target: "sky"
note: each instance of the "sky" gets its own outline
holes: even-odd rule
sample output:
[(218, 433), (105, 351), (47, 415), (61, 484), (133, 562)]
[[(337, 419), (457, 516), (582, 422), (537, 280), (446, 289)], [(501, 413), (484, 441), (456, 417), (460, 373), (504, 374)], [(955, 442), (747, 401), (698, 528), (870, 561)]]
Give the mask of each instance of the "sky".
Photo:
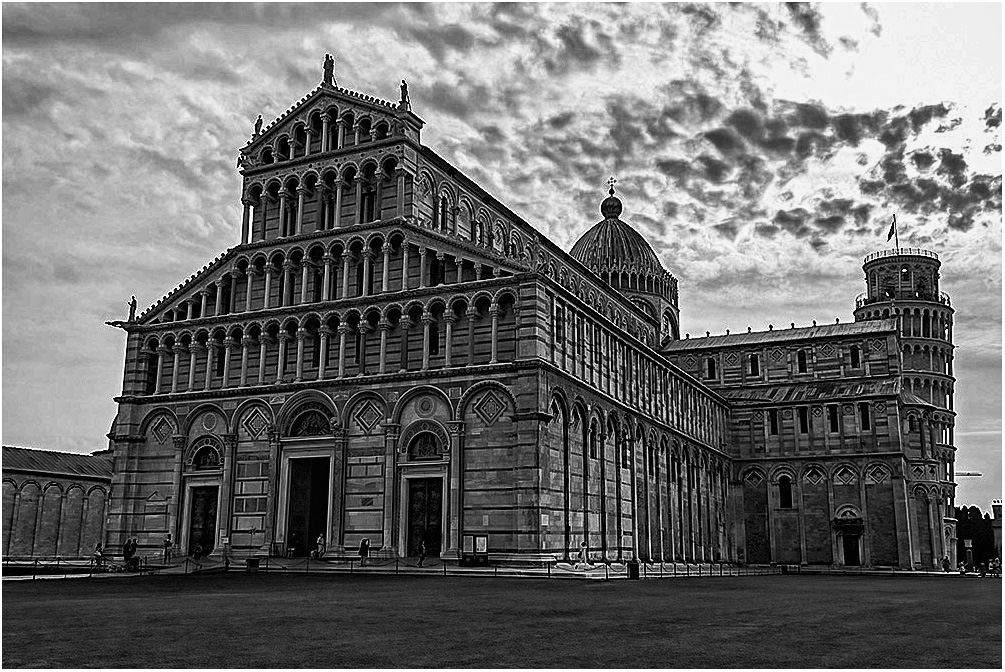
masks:
[(626, 221), (639, 228), (680, 283), (681, 331), (694, 335), (852, 319), (855, 296), (864, 290), (863, 256), (884, 247), (891, 216), (897, 214), (901, 245), (934, 250), (943, 260), (942, 282), (955, 307), (957, 470), (981, 471), (983, 478), (960, 478), (956, 503), (984, 507), (1001, 495), (1002, 415), (1001, 5), (997, 4), (661, 4), (27, 5), (5, 3), (2, 15), (2, 314), (3, 444), (83, 452), (103, 449), (121, 387), (125, 337), (103, 322), (126, 317), (128, 298), (135, 293), (142, 311), (241, 238), (240, 179), (235, 163), (259, 113), (269, 123), (314, 88), (321, 79), (324, 53), (334, 53), (339, 86), (397, 101), (399, 80), (407, 79), (413, 110), (427, 122), (422, 141), (567, 250), (597, 220), (608, 177), (615, 175)]

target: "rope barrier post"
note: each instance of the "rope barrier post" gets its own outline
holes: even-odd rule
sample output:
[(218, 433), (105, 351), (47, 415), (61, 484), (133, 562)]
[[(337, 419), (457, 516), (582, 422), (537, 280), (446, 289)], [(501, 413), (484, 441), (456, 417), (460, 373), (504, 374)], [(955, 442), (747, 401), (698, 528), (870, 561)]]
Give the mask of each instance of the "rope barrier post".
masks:
[(445, 562), (441, 561), (441, 562), (443, 569), (443, 574), (445, 578), (447, 574), (447, 566)]
[(609, 567), (609, 563), (605, 563), (604, 565), (605, 571), (605, 581), (609, 580), (609, 572), (608, 574)]
[(395, 557), (395, 574), (398, 575), (399, 571), (399, 561), (398, 557)]
[(663, 578), (663, 563), (661, 560), (660, 567), (660, 578)]
[(551, 577), (551, 565), (550, 563), (546, 563), (548, 579), (549, 578)]

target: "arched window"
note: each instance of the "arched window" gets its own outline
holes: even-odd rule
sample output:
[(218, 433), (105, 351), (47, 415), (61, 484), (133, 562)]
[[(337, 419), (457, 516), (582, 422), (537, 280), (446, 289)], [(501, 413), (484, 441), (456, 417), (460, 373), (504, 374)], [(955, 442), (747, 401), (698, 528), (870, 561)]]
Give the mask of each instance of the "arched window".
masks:
[(908, 418), (908, 429), (910, 433), (916, 431), (916, 426), (915, 417), (911, 414)]
[(717, 377), (716, 364), (716, 360), (712, 357), (708, 357), (706, 360), (706, 377), (709, 379), (714, 379)]
[(870, 419), (870, 411), (868, 402), (862, 402), (858, 404), (860, 417), (861, 429), (864, 430), (869, 430), (871, 426)]
[(780, 509), (792, 509), (792, 492), (791, 479), (787, 476), (781, 476), (778, 480), (779, 502)]
[(438, 323), (434, 320), (429, 323), (429, 355), (435, 355), (440, 352)]
[(207, 444), (198, 448), (192, 460), (192, 466), (198, 470), (202, 470), (217, 469), (221, 467), (221, 458), (219, 453), (214, 446)]
[(797, 352), (797, 367), (798, 373), (807, 373), (807, 359), (805, 351), (801, 350)]
[(856, 344), (850, 347), (850, 352), (851, 368), (858, 368), (861, 366), (860, 355), (860, 349)]

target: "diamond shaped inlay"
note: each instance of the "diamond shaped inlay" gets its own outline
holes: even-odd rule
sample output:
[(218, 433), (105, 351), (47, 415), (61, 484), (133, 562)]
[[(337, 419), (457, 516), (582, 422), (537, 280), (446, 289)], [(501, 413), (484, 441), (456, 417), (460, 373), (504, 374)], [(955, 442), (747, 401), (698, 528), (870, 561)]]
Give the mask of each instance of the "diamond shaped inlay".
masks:
[(260, 409), (256, 408), (246, 415), (242, 425), (246, 433), (254, 440), (259, 438), (266, 428), (268, 424), (267, 420)]
[(730, 352), (725, 356), (725, 360), (727, 364), (732, 365), (736, 365), (739, 360), (738, 355), (734, 352)]
[(835, 475), (835, 479), (839, 484), (849, 485), (855, 482), (855, 475), (853, 471), (846, 467), (842, 467)]
[(805, 473), (804, 479), (808, 482), (813, 485), (817, 485), (824, 480), (824, 475), (818, 468), (812, 468)]
[(354, 416), (359, 425), (368, 433), (374, 428), (381, 418), (381, 412), (374, 403), (370, 401), (365, 401), (357, 411)]
[(771, 357), (774, 361), (778, 361), (784, 356), (784, 352), (780, 349), (777, 348), (771, 351)]
[(824, 356), (829, 357), (833, 355), (834, 351), (833, 347), (829, 344), (825, 343), (821, 348), (821, 354)]
[(761, 483), (763, 479), (760, 473), (755, 470), (753, 470), (747, 473), (744, 480), (749, 484), (756, 487)]
[(475, 404), (473, 409), (478, 416), (488, 425), (494, 424), (502, 414), (506, 407), (506, 403), (495, 392), (490, 390), (485, 393)]
[(158, 443), (163, 444), (171, 434), (173, 430), (171, 423), (162, 415), (154, 424), (151, 429), (154, 436)]

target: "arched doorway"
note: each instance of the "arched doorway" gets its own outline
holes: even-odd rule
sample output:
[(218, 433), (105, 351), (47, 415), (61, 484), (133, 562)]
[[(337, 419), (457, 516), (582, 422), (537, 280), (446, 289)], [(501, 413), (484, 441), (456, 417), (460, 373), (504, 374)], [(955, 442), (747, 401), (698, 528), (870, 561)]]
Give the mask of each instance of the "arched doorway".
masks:
[(423, 541), (427, 557), (438, 557), (441, 553), (445, 531), (445, 494), (447, 453), (446, 448), (447, 437), (440, 426), (430, 421), (424, 421), (412, 426), (402, 437), (402, 444), (405, 448), (402, 463), (402, 530), (401, 539), (405, 556), (417, 556)]

